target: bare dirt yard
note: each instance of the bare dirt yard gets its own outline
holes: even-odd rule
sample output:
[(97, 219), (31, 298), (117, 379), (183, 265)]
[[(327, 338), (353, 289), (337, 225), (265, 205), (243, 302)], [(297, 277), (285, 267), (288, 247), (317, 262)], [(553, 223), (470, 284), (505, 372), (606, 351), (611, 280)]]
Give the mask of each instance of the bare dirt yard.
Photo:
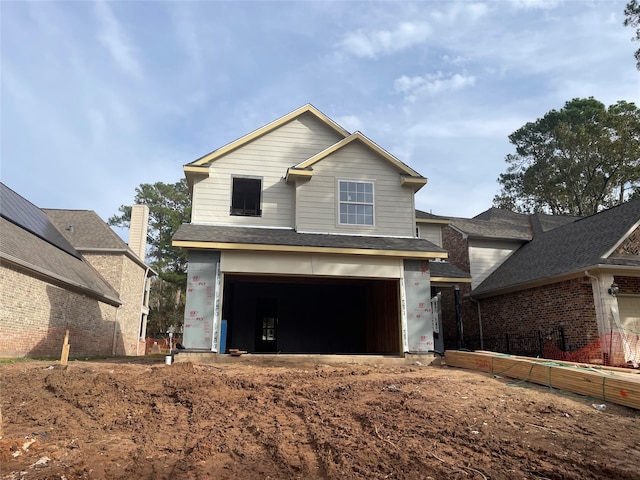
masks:
[(0, 387), (4, 437), (0, 441), (0, 478), (5, 479), (462, 479), (640, 479), (640, 411), (609, 404), (604, 412), (593, 407), (597, 400), (480, 373), (443, 366), (316, 365), (308, 364), (284, 367), (263, 367), (233, 364), (205, 365), (186, 363), (164, 364), (164, 357), (71, 362), (64, 368), (57, 362), (30, 361), (0, 365)]

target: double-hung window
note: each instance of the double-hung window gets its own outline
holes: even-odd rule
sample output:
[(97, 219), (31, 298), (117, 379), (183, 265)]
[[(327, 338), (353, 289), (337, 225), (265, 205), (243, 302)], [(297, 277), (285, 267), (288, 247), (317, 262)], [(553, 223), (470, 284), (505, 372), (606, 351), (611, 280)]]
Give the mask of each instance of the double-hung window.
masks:
[(261, 216), (261, 195), (262, 179), (253, 177), (232, 177), (232, 190), (230, 214), (244, 216)]
[(374, 187), (373, 182), (347, 181), (339, 180), (339, 223), (343, 225), (357, 225), (374, 226)]

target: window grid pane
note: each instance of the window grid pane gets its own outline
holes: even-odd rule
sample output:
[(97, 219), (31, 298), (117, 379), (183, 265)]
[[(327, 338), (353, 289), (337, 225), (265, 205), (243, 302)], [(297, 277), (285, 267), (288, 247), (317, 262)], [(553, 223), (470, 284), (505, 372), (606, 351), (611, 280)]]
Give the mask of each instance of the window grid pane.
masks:
[(341, 224), (362, 225), (368, 225), (372, 226), (374, 221), (373, 212), (373, 183), (367, 182), (339, 181), (339, 221)]

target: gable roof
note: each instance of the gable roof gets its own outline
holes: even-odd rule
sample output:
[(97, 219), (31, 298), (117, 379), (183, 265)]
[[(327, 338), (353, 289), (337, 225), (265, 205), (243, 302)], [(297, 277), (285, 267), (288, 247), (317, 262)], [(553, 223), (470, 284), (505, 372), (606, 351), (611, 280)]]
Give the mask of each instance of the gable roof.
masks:
[(535, 236), (532, 240), (521, 247), (513, 254), (472, 292), (473, 296), (488, 296), (507, 289), (519, 289), (531, 283), (565, 275), (575, 274), (588, 269), (620, 266), (640, 268), (640, 256), (625, 256), (624, 258), (612, 255), (615, 249), (634, 231), (640, 226), (640, 199), (636, 199), (593, 215), (570, 222)]
[(83, 293), (115, 306), (121, 305), (116, 291), (86, 262), (82, 256), (64, 237), (40, 209), (0, 182), (0, 222), (2, 235), (0, 241), (0, 256), (3, 264), (9, 264), (38, 276), (44, 277), (49, 281)]
[(300, 163), (288, 169), (286, 176), (286, 181), (298, 175), (302, 175), (306, 177), (312, 176), (312, 167), (323, 159), (345, 147), (353, 142), (359, 142), (369, 149), (373, 151), (397, 169), (402, 175), (402, 184), (411, 184), (415, 186), (416, 191), (427, 183), (427, 179), (371, 140), (359, 131), (357, 131), (322, 151)]
[[(49, 219), (76, 250), (87, 253), (110, 252), (117, 252), (125, 254), (135, 262), (146, 268), (148, 266), (131, 249), (98, 215), (95, 211), (87, 210), (42, 209)], [(151, 268), (150, 273), (155, 274)]]
[(94, 211), (88, 210), (73, 210), (53, 209), (43, 208), (42, 210), (61, 233), (76, 249), (81, 250), (85, 249), (122, 250), (128, 249), (127, 245)]
[(191, 171), (196, 172), (205, 168), (218, 158), (274, 130), (306, 113), (310, 113), (330, 128), (335, 131), (343, 137), (349, 136), (349, 132), (321, 112), (311, 104), (307, 104), (249, 133), (207, 154), (184, 166), (185, 172)]

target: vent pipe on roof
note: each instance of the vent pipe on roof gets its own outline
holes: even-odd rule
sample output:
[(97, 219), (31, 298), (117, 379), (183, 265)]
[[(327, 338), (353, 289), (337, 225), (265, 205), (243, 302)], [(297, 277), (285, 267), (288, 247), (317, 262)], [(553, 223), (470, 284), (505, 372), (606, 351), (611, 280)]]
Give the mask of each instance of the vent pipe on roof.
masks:
[(149, 216), (149, 208), (145, 205), (133, 205), (131, 211), (131, 217), (129, 231), (129, 240), (128, 244), (131, 249), (140, 259), (144, 261), (146, 255), (147, 235)]

